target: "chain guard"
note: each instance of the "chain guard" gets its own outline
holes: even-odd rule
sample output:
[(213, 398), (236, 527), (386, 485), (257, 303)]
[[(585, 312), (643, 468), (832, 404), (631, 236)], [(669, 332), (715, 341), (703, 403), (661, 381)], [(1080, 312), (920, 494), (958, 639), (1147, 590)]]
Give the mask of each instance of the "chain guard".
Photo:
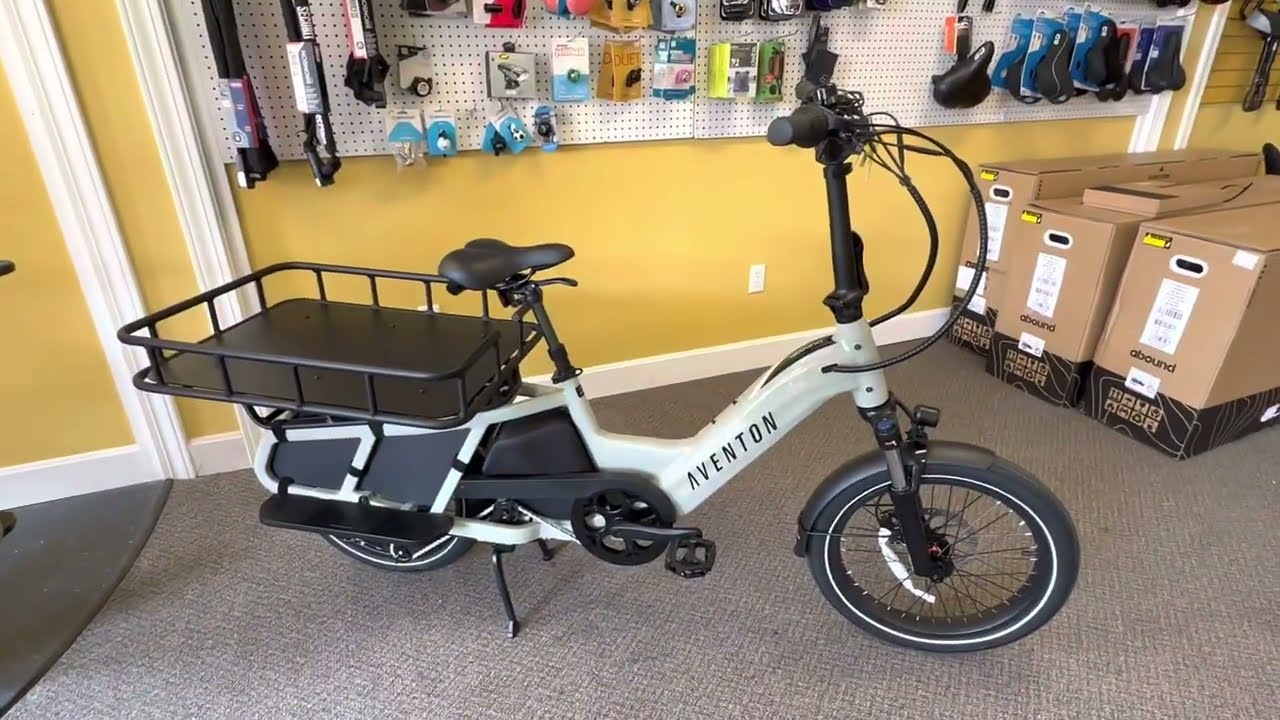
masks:
[(657, 489), (642, 489), (634, 486), (627, 489), (615, 488), (600, 491), (574, 501), (570, 514), (571, 527), (578, 542), (592, 555), (611, 564), (623, 566), (635, 566), (651, 562), (664, 554), (669, 543), (638, 540), (611, 535), (604, 529), (608, 524), (624, 522), (656, 527), (673, 527), (675, 520), (669, 499)]

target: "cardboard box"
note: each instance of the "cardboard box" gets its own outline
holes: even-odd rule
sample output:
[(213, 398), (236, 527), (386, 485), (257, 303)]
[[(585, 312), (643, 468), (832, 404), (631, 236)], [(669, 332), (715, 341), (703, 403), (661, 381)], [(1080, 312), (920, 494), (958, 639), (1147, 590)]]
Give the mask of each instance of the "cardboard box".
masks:
[[(988, 267), (1005, 273), (1004, 231), (1008, 222), (1016, 220), (1024, 205), (1036, 200), (1078, 196), (1088, 188), (1097, 185), (1159, 180), (1184, 183), (1225, 178), (1237, 178), (1258, 174), (1260, 154), (1221, 150), (1185, 150), (992, 163), (977, 167), (976, 180), (984, 198), (989, 228)], [(962, 249), (961, 261), (976, 261), (978, 254), (977, 208), (970, 208)]]
[(1102, 186), (1086, 189), (1083, 195), (1083, 205), (1150, 217), (1166, 216), (1180, 210), (1201, 209), (1226, 202), (1253, 187), (1252, 177), (1238, 180), (1211, 181), (1192, 184), (1179, 184), (1167, 181), (1153, 181)]
[(1280, 343), (1280, 239), (1280, 205), (1275, 204), (1153, 221), (1141, 227), (1098, 349), (1086, 397), (1086, 411), (1096, 419), (1177, 459), (1190, 457), (1280, 422)]
[[(1077, 405), (1128, 258), (1142, 223), (1154, 218), (1156, 214), (1131, 214), (1089, 206), (1079, 198), (1041, 201), (1030, 204), (1008, 230), (1011, 246), (1003, 305), (1006, 311), (995, 323), (987, 369), (995, 377), (1054, 404), (1070, 407)], [(1173, 216), (1280, 203), (1280, 176), (1261, 176), (1230, 180), (1166, 186), (1162, 193), (1173, 200), (1164, 206), (1178, 208), (1164, 214)], [(1230, 188), (1224, 201), (1220, 188)], [(1189, 199), (1197, 199), (1201, 204), (1193, 207)]]
[[(956, 323), (951, 329), (949, 338), (952, 343), (983, 356), (989, 355), (992, 332), (999, 314), (998, 306), (1003, 295), (1005, 281), (1004, 274), (998, 271), (988, 270), (984, 274), (978, 293), (962, 311)], [(953, 312), (959, 305), (971, 284), (975, 270), (970, 264), (961, 266), (958, 272), (952, 306)]]

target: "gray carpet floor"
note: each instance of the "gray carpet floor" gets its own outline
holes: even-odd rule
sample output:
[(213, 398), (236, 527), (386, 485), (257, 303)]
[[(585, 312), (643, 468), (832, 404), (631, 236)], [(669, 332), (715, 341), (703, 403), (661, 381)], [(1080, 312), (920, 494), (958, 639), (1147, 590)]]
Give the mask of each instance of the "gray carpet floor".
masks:
[[(1077, 591), (1057, 620), (1021, 643), (979, 655), (936, 656), (889, 647), (848, 626), (820, 597), (803, 562), (791, 555), (794, 519), (811, 488), (835, 465), (872, 444), (846, 401), (829, 403), (692, 517), (720, 546), (716, 571), (700, 581), (681, 581), (655, 564), (627, 571), (603, 565), (574, 547), (546, 564), (528, 547), (508, 562), (515, 598), (527, 626), (521, 638), (508, 641), (484, 553), (474, 552), (450, 569), (427, 575), (385, 573), (345, 560), (313, 536), (260, 527), (255, 511), (264, 494), (246, 472), (179, 483), (150, 543), (110, 603), (62, 660), (11, 714), (14, 720), (37, 718), (912, 718), (1273, 718), (1280, 700), (1280, 581), (1274, 567), (1280, 532), (1280, 433), (1267, 432), (1178, 464), (1074, 413), (1048, 406), (982, 375), (979, 359), (942, 346), (890, 375), (900, 396), (944, 407), (941, 436), (988, 445), (1045, 478), (1075, 515), (1086, 554)], [(597, 401), (601, 422), (610, 429), (675, 437), (693, 433), (744, 387), (750, 377), (734, 375)]]

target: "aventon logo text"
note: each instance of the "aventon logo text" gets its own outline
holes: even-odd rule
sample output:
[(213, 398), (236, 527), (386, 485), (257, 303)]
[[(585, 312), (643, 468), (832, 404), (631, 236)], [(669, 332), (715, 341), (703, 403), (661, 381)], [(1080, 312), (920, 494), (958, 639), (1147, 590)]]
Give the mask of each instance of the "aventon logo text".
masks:
[(744, 457), (748, 451), (778, 430), (778, 424), (771, 413), (766, 413), (758, 423), (753, 423), (742, 432), (738, 433), (733, 439), (712, 453), (686, 474), (692, 490), (696, 489), (699, 485), (738, 460), (740, 452)]

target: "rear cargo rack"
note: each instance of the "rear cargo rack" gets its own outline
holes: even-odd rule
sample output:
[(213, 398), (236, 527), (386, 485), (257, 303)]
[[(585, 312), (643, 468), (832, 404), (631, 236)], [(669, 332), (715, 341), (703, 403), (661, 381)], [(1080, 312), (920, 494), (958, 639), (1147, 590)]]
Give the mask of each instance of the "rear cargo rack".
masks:
[[(508, 320), (490, 316), (490, 293), (482, 290), (479, 316), (435, 312), (436, 294), (447, 289), (446, 279), (433, 275), (290, 261), (270, 266), (125, 325), (117, 335), (122, 343), (146, 349), (149, 364), (132, 378), (137, 388), (150, 392), (276, 409), (269, 418), (288, 412), (443, 429), (463, 425), (478, 412), (507, 401), (514, 395), (519, 363), (543, 337), (537, 323), (523, 320), (528, 308), (520, 306)], [(204, 306), (213, 333), (197, 343), (160, 337), (159, 324)], [(318, 298), (293, 297), (269, 306), (262, 280), (287, 273), (304, 273), (313, 277)], [(214, 304), (219, 297), (252, 286), (262, 310), (229, 327), (222, 327)], [(423, 310), (384, 306), (380, 300), (378, 280), (408, 281), (422, 286)], [(331, 301), (324, 280), (333, 274), (367, 279), (369, 303)]]

